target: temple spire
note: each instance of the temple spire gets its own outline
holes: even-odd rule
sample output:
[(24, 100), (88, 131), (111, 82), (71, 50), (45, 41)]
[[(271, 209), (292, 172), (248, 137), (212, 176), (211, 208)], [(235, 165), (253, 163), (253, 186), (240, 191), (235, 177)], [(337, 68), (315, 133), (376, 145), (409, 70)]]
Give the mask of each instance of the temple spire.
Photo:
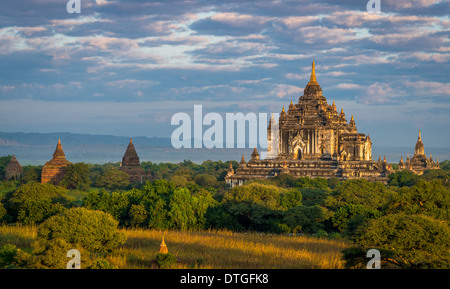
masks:
[(315, 66), (314, 57), (313, 59), (312, 66), (312, 70), (310, 80), (310, 82), (316, 82)]

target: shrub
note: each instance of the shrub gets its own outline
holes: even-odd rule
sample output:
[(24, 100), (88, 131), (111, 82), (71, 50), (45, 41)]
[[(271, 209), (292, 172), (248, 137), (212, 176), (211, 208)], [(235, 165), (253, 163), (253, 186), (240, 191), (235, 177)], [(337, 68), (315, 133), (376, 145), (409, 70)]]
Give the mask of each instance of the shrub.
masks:
[(105, 253), (110, 252), (117, 247), (125, 242), (126, 238), (124, 234), (117, 231), (118, 221), (114, 220), (110, 214), (99, 211), (94, 211), (83, 208), (72, 208), (59, 215), (53, 216), (46, 220), (38, 227), (37, 236), (37, 240), (49, 240), (57, 238), (61, 238), (70, 244), (79, 244), (88, 251), (98, 253)]
[(64, 206), (68, 206), (69, 201), (64, 196), (66, 190), (46, 183), (29, 183), (21, 186), (15, 191), (9, 201), (10, 201), (12, 209), (12, 214), (17, 216), (17, 220), (22, 223), (29, 225), (38, 224), (50, 216), (54, 215), (64, 210)]
[(317, 237), (320, 238), (326, 238), (328, 237), (328, 233), (324, 230), (323, 229), (319, 229), (316, 234)]
[(57, 238), (49, 240), (38, 240), (32, 244), (34, 257), (33, 263), (33, 267), (40, 269), (65, 269), (69, 260), (66, 254), (73, 246), (61, 238)]
[(89, 269), (117, 269), (117, 266), (115, 266), (109, 263), (107, 260), (106, 260), (101, 259), (97, 260), (90, 265), (85, 268)]
[(355, 240), (357, 244), (363, 247), (369, 247), (391, 251), (393, 256), (389, 261), (403, 268), (448, 268), (450, 263), (449, 243), (450, 235), (450, 230), (448, 225), (442, 221), (431, 218), (427, 216), (419, 215), (393, 214), (376, 219), (371, 220), (359, 228)]
[(7, 244), (2, 247), (0, 247), (0, 268), (4, 268), (10, 265), (14, 262), (15, 258), (17, 255), (17, 250), (18, 250), (15, 245)]
[(168, 269), (172, 267), (176, 264), (177, 260), (175, 256), (173, 254), (169, 253), (158, 253), (157, 255), (156, 253), (155, 261), (159, 268), (164, 269)]

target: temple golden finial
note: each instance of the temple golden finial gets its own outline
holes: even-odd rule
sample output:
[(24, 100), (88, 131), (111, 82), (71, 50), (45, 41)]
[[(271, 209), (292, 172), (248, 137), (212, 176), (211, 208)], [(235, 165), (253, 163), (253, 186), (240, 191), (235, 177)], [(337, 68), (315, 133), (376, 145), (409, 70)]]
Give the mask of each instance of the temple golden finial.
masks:
[(418, 140), (421, 140), (421, 130), (419, 130)]
[(315, 66), (314, 57), (313, 59), (312, 66), (312, 70), (310, 80), (310, 82), (316, 82)]
[(162, 243), (160, 244), (160, 248), (159, 253), (166, 254), (168, 253), (168, 249), (164, 241), (164, 235), (162, 238)]
[(61, 145), (61, 141), (59, 137), (58, 141), (58, 145)]
[(285, 109), (283, 104), (282, 111), (283, 112), (285, 112)]
[(290, 106), (291, 105), (293, 105), (293, 102), (291, 98)]

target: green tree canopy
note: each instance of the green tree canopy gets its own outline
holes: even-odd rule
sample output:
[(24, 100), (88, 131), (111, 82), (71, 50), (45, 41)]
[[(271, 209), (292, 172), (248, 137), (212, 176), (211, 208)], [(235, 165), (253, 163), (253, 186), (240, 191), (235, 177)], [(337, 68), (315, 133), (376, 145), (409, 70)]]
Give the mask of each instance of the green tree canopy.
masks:
[(130, 183), (128, 174), (122, 171), (120, 171), (116, 169), (112, 169), (106, 171), (102, 173), (102, 175), (98, 178), (96, 183), (97, 187), (104, 187), (110, 189), (110, 190), (125, 189)]
[(70, 205), (70, 201), (65, 196), (66, 190), (62, 188), (46, 183), (37, 183), (31, 182), (21, 186), (14, 192), (9, 200), (12, 210), (11, 214), (20, 222), (24, 224), (38, 224), (48, 217), (60, 212)]
[(392, 198), (388, 204), (388, 213), (396, 213), (403, 212), (409, 214), (421, 214), (430, 216), (437, 219), (448, 221), (450, 220), (450, 190), (441, 184), (443, 183), (438, 180), (436, 180), (429, 182), (423, 180), (419, 180), (413, 187), (402, 187)]
[(126, 241), (125, 235), (117, 230), (118, 222), (109, 214), (104, 212), (89, 210), (85, 208), (72, 208), (58, 215), (52, 216), (39, 225), (37, 232), (37, 240), (48, 241), (55, 239), (62, 239), (66, 242), (74, 245), (79, 244), (83, 248), (91, 252), (102, 253), (110, 252), (122, 244)]
[(63, 186), (68, 189), (76, 189), (85, 191), (89, 190), (90, 182), (90, 177), (89, 179), (90, 171), (88, 165), (84, 163), (77, 163), (75, 164), (71, 164), (67, 166), (66, 171), (63, 178), (59, 184)]
[(387, 177), (389, 178), (388, 183), (389, 185), (394, 186), (402, 187), (405, 186), (411, 186), (415, 184), (418, 180), (419, 178), (415, 173), (408, 170), (403, 170), (391, 174)]
[(372, 219), (360, 228), (357, 238), (355, 239), (357, 244), (366, 248), (375, 248), (387, 251), (390, 258), (384, 260), (405, 268), (449, 268), (450, 264), (450, 228), (447, 224), (435, 219), (421, 215), (394, 214), (390, 214), (380, 218)]

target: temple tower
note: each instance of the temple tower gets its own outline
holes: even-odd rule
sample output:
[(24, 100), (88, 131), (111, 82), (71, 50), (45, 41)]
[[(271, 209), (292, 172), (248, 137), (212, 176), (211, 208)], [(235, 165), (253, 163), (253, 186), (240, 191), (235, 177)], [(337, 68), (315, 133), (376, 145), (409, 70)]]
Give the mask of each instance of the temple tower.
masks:
[(145, 172), (140, 165), (140, 160), (138, 155), (135, 149), (132, 139), (130, 137), (130, 141), (122, 160), (121, 167), (118, 169), (128, 174), (130, 182), (142, 182), (146, 180), (148, 176)]
[(15, 153), (7, 166), (6, 165), (5, 172), (5, 179), (8, 180), (12, 179), (16, 180), (20, 180), (22, 177), (23, 170), (20, 164), (16, 158), (15, 155)]
[(66, 158), (61, 144), (61, 140), (59, 139), (52, 159), (45, 164), (42, 170), (41, 181), (43, 183), (50, 183), (57, 186), (64, 176), (66, 171), (66, 167), (71, 164)]

